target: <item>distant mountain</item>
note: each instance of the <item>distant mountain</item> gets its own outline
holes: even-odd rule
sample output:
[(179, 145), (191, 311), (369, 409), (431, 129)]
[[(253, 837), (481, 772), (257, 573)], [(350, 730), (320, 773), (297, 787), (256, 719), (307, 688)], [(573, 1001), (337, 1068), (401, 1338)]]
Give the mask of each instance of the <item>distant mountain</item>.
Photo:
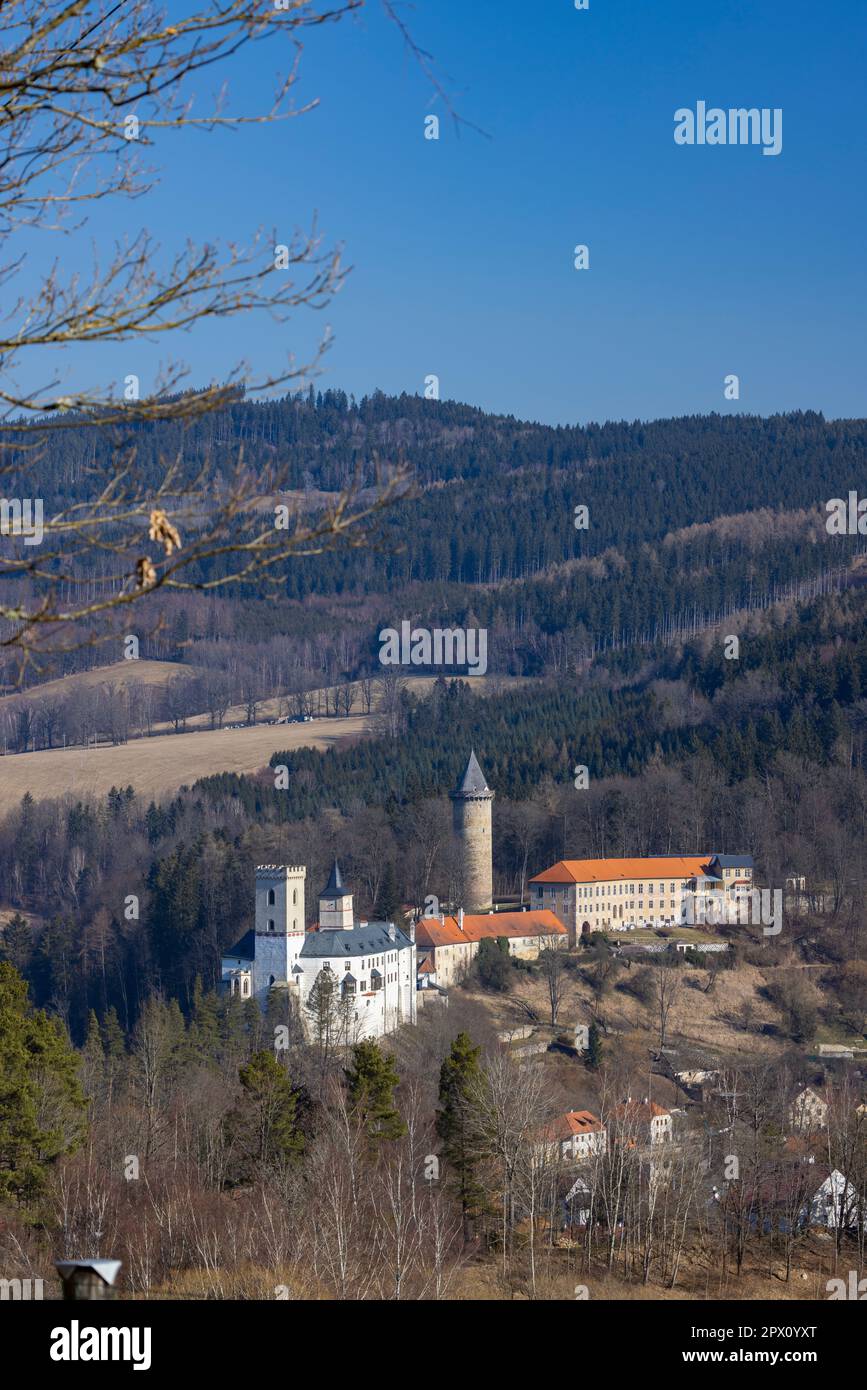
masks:
[[(181, 424), (134, 424), (122, 433), (73, 427), (49, 436), (37, 472), (47, 511), (87, 499), (103, 479), (111, 451), (134, 442), (138, 477), (157, 482), (161, 460), (177, 458), (188, 475), (207, 465), (218, 479), (242, 453), (248, 467), (285, 466), (287, 487), (307, 492), (312, 507), (354, 479), (370, 485), (378, 464), (405, 461), (414, 471), (418, 490), (382, 517), (369, 548), (347, 548), (289, 565), (281, 584), (287, 605), (275, 604), (273, 591), (226, 588), (218, 601), (244, 605), (243, 639), (283, 633), (328, 639), (339, 630), (351, 633), (350, 654), (339, 663), (351, 675), (375, 662), (378, 625), (406, 618), (436, 624), (484, 625), (489, 631), (492, 668), (531, 675), (624, 644), (655, 641), (702, 628), (735, 611), (763, 608), (783, 597), (806, 597), (845, 584), (863, 538), (827, 535), (824, 502), (862, 484), (867, 446), (867, 420), (831, 421), (812, 411), (775, 416), (714, 415), (561, 428), (487, 413), (460, 403), (378, 393), (357, 402), (340, 391), (311, 392), (305, 397), (256, 404), (243, 399), (220, 413)], [(176, 616), (181, 599), (160, 600)]]

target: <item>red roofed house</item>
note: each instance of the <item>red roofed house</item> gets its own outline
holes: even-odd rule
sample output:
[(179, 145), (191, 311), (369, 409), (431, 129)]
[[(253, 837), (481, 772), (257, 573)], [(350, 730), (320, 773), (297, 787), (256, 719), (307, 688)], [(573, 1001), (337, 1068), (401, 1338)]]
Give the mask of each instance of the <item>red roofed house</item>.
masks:
[(416, 943), (419, 953), (432, 962), (437, 985), (446, 988), (460, 981), (466, 973), (483, 937), (508, 939), (510, 954), (523, 959), (534, 959), (548, 946), (566, 946), (568, 933), (562, 922), (549, 910), (536, 911), (465, 914), (462, 910), (455, 916), (421, 916), (416, 925)]
[(605, 1128), (599, 1119), (587, 1110), (572, 1110), (557, 1116), (541, 1131), (540, 1142), (545, 1149), (563, 1160), (575, 1161), (590, 1157), (593, 1153), (605, 1153), (607, 1137)]
[(655, 1146), (671, 1142), (673, 1125), (672, 1113), (655, 1102), (646, 1099), (640, 1102), (628, 1098), (626, 1102), (615, 1107), (613, 1113), (617, 1138), (632, 1146)]

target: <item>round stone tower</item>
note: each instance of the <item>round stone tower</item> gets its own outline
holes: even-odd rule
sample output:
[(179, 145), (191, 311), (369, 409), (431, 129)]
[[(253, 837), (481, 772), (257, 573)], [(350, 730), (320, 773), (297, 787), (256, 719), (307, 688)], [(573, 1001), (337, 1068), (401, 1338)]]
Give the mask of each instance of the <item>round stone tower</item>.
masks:
[(465, 772), (451, 796), (453, 807), (453, 827), (460, 855), (462, 900), (458, 905), (468, 912), (486, 912), (492, 908), (492, 804), (494, 792), (488, 787), (473, 750), (470, 755)]

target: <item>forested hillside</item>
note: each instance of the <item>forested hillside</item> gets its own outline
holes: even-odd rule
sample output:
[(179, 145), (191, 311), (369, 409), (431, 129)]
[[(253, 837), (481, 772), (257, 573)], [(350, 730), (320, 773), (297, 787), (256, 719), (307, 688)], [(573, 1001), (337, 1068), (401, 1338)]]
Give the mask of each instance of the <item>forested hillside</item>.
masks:
[[(0, 874), (9, 907), (21, 914), (4, 933), (4, 953), (30, 980), (35, 999), (57, 1010), (81, 1038), (89, 1009), (116, 1008), (125, 1028), (132, 1027), (146, 998), (162, 989), (190, 1008), (197, 978), (206, 990), (215, 987), (220, 952), (251, 925), (253, 867), (258, 861), (307, 863), (311, 904), (337, 853), (366, 913), (399, 915), (404, 904), (422, 905), (429, 893), (448, 899), (454, 872), (447, 797), (472, 745), (497, 793), (494, 809), (494, 869), (498, 892), (520, 894), (528, 877), (561, 856), (673, 853), (680, 847), (752, 852), (764, 882), (802, 874), (834, 909), (819, 934), (825, 959), (860, 951), (865, 880), (867, 685), (866, 593), (853, 590), (753, 618), (741, 631), (741, 656), (728, 662), (714, 633), (645, 651), (637, 664), (629, 650), (598, 658), (588, 673), (567, 675), (481, 698), (469, 683), (438, 683), (423, 701), (399, 689), (388, 730), (325, 754), (299, 749), (273, 758), (289, 770), (287, 786), (277, 789), (272, 768), (255, 777), (215, 775), (159, 805), (145, 804), (133, 786), (92, 804), (67, 796), (60, 802), (25, 803), (0, 829)], [(579, 764), (589, 769), (589, 789), (576, 791), (572, 773)], [(137, 897), (137, 916), (125, 915), (129, 894)]]
[[(338, 391), (258, 405), (246, 402), (188, 425), (132, 425), (122, 436), (80, 427), (49, 436), (38, 469), (47, 512), (92, 498), (111, 452), (134, 446), (135, 475), (156, 484), (167, 462), (178, 463), (180, 480), (207, 466), (216, 486), (240, 458), (252, 473), (277, 465), (295, 500), (315, 514), (336, 491), (353, 483), (369, 488), (378, 465), (406, 462), (414, 473), (415, 491), (383, 513), (364, 548), (343, 547), (288, 564), (277, 586), (232, 585), (214, 594), (155, 595), (151, 602), (163, 625), (143, 635), (144, 655), (225, 667), (232, 642), (291, 649), (293, 669), (318, 677), (354, 677), (375, 666), (379, 628), (404, 618), (489, 628), (489, 669), (530, 675), (563, 668), (608, 647), (691, 633), (734, 611), (762, 608), (782, 597), (808, 597), (841, 585), (863, 538), (827, 535), (824, 503), (859, 486), (867, 434), (864, 421), (828, 421), (812, 411), (764, 419), (740, 415), (556, 428), (490, 415), (460, 404), (378, 394), (357, 404)], [(97, 647), (69, 653), (60, 669), (73, 670), (118, 657)], [(29, 495), (27, 455), (13, 455), (8, 492)], [(102, 594), (111, 577), (106, 556), (91, 581)], [(200, 580), (213, 579), (221, 570), (215, 558), (197, 573)], [(576, 529), (575, 508), (588, 508), (587, 529)]]

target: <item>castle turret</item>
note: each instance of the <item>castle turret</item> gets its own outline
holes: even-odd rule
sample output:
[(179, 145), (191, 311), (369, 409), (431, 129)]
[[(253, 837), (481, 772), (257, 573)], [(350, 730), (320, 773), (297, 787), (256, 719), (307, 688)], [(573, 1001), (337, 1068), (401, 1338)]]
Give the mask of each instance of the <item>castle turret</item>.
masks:
[(461, 906), (468, 912), (489, 911), (492, 906), (492, 803), (495, 793), (488, 787), (473, 750), (462, 778), (451, 795), (453, 806), (453, 826), (459, 852)]
[(351, 930), (354, 925), (354, 917), (353, 898), (351, 892), (345, 887), (338, 861), (335, 858), (328, 882), (319, 897), (319, 925), (321, 929), (338, 929)]

